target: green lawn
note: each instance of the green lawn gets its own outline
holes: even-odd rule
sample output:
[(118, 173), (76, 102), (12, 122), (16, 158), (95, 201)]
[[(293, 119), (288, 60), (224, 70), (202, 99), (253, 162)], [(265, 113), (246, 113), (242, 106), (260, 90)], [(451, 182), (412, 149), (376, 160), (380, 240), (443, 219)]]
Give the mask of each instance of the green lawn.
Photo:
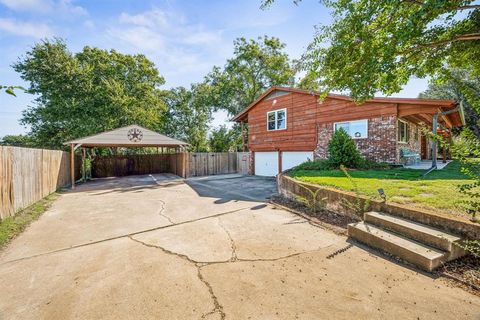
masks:
[(13, 217), (9, 217), (1, 221), (0, 222), (0, 249), (8, 244), (12, 239), (23, 231), (32, 221), (36, 219), (49, 208), (52, 203), (59, 197), (58, 193), (53, 193), (20, 212)]
[[(421, 170), (405, 169), (367, 170), (363, 171), (357, 170), (353, 170), (349, 171), (357, 185), (360, 193), (372, 197), (376, 199), (380, 199), (377, 189), (383, 188), (387, 197), (387, 201), (403, 204), (411, 205), (444, 213), (467, 216), (463, 211), (461, 201), (466, 198), (459, 191), (457, 186), (469, 181), (465, 177), (460, 171), (460, 167), (458, 162), (452, 162), (446, 168), (432, 172), (423, 179), (422, 174), (425, 172)], [(338, 170), (293, 170), (289, 175), (302, 181), (333, 187), (349, 191), (353, 191), (353, 186), (342, 171)]]

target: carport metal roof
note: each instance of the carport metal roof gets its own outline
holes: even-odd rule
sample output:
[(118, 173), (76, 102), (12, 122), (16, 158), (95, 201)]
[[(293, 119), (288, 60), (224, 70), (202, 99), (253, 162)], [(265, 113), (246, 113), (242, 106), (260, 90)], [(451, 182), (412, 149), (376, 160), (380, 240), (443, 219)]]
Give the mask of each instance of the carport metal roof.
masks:
[[(170, 148), (186, 147), (188, 143), (161, 134), (145, 128), (135, 124), (104, 132), (94, 135), (65, 142), (66, 145), (70, 145), (71, 149), (71, 174), (72, 190), (75, 186), (75, 162), (74, 151), (79, 147), (85, 148), (102, 147), (172, 147)], [(84, 149), (82, 161), (85, 156), (85, 149)]]

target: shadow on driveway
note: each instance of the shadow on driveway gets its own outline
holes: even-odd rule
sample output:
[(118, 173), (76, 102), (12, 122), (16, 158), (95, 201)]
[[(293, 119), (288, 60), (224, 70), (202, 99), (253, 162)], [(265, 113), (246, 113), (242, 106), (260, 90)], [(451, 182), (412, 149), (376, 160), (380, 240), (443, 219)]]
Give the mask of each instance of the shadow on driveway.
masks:
[(242, 176), (234, 175), (230, 176), (225, 175), (219, 177), (213, 176), (200, 179), (187, 179), (186, 182), (200, 197), (204, 197), (219, 198), (214, 203), (225, 203), (231, 201), (245, 201), (264, 202), (277, 193), (277, 187), (275, 178), (254, 176)]

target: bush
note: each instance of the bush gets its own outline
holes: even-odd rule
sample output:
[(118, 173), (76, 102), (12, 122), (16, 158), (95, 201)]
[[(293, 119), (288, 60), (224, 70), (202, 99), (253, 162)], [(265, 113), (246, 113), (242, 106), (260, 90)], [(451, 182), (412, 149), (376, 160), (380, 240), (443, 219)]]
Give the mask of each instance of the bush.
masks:
[(349, 168), (360, 168), (365, 164), (365, 160), (361, 156), (358, 150), (354, 141), (343, 128), (339, 128), (341, 129), (335, 131), (328, 145), (329, 163), (336, 168), (338, 168), (343, 165)]
[(296, 170), (328, 170), (335, 169), (335, 167), (327, 160), (315, 160), (313, 161), (309, 160), (295, 167)]

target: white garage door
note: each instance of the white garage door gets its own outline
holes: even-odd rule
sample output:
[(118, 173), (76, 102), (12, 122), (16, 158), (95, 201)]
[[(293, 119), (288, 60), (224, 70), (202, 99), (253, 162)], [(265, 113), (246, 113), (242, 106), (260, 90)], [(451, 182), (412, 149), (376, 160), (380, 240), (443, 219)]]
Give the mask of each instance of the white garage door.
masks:
[(283, 171), (294, 167), (308, 160), (313, 160), (313, 152), (305, 152), (303, 151), (287, 152), (286, 151), (282, 153), (282, 169)]
[(275, 176), (279, 173), (278, 162), (278, 152), (255, 152), (254, 156), (255, 156), (254, 162), (255, 164), (255, 175), (264, 176)]

